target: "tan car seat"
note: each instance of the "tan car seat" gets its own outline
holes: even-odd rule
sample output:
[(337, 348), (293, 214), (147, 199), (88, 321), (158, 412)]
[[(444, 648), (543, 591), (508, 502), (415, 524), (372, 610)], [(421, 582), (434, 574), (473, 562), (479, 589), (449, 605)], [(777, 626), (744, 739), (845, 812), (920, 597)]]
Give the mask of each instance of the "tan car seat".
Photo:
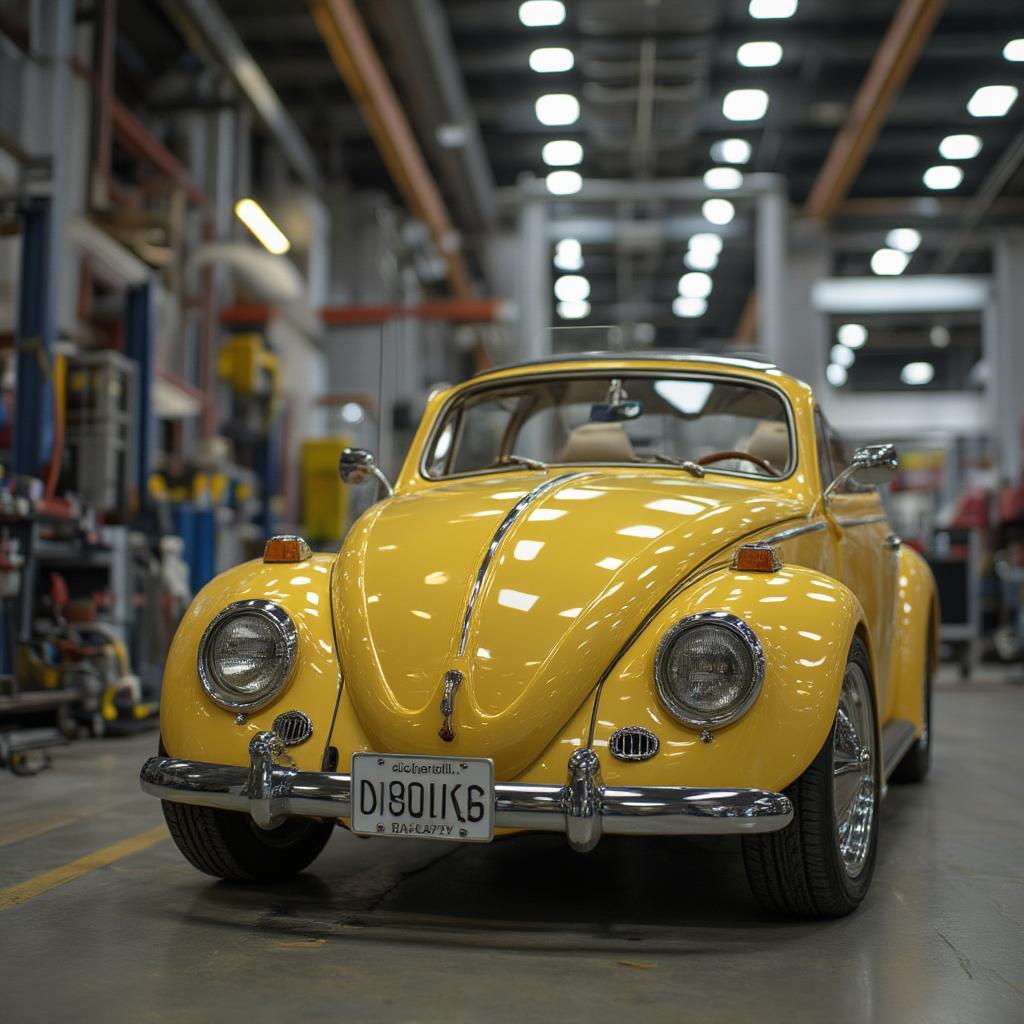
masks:
[(736, 445), (736, 449), (759, 457), (769, 463), (780, 474), (788, 464), (790, 448), (788, 424), (781, 422), (762, 419), (748, 437), (740, 439)]
[(634, 448), (621, 424), (596, 422), (584, 424), (572, 430), (557, 457), (557, 461), (563, 463), (608, 462), (626, 462), (635, 460)]

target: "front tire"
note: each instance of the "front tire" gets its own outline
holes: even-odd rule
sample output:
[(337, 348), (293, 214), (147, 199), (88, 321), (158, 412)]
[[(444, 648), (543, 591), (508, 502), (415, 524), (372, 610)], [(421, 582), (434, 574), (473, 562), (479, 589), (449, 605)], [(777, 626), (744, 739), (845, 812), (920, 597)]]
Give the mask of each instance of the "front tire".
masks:
[(199, 870), (216, 877), (239, 882), (262, 883), (278, 882), (292, 877), (310, 865), (323, 849), (333, 832), (335, 822), (291, 817), (275, 828), (267, 830), (257, 827), (247, 814), (200, 806), (161, 801), (166, 822), (172, 838), (186, 859)]
[(861, 903), (871, 883), (877, 848), (880, 775), (878, 735), (869, 661), (864, 643), (856, 637), (850, 649), (835, 720), (822, 749), (802, 775), (784, 791), (794, 805), (794, 820), (784, 830), (766, 835), (746, 837), (743, 841), (744, 860), (749, 884), (760, 905), (773, 912), (808, 918), (833, 918), (848, 915)]

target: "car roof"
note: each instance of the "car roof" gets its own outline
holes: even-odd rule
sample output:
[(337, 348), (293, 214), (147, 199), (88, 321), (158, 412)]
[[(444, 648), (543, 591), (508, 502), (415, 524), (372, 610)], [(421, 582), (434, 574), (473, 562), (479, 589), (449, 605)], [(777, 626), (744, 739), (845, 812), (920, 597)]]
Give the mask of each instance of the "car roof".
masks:
[(556, 354), (542, 358), (508, 363), (479, 371), (475, 377), (507, 370), (540, 368), (570, 362), (599, 362), (618, 363), (638, 361), (704, 363), (715, 366), (726, 366), (763, 371), (776, 369), (776, 365), (756, 351), (741, 355), (710, 353), (698, 350), (666, 350), (647, 350), (642, 352), (608, 351)]

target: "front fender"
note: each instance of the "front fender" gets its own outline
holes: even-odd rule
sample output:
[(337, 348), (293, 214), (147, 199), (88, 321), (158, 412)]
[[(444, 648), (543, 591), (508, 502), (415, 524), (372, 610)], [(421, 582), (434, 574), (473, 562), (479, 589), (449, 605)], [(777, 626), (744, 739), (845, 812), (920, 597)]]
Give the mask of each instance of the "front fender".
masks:
[[(165, 669), (160, 712), (162, 740), (169, 756), (222, 764), (249, 765), (248, 742), (259, 732), (271, 729), (274, 718), (284, 710), (298, 709), (308, 714), (315, 728), (311, 739), (288, 750), (298, 769), (321, 770), (340, 685), (338, 661), (334, 643), (330, 599), (330, 579), (335, 556), (317, 554), (298, 563), (247, 562), (221, 574), (200, 591), (184, 616), (171, 645)], [(197, 671), (197, 649), (205, 627), (226, 605), (251, 598), (273, 601), (289, 613), (299, 633), (299, 644), (294, 675), (283, 693), (272, 703), (238, 723), (234, 713), (215, 705), (203, 690)]]
[[(781, 791), (805, 770), (822, 746), (833, 723), (850, 646), (863, 621), (863, 611), (852, 592), (836, 580), (807, 568), (788, 566), (772, 574), (752, 574), (723, 569), (702, 578), (659, 613), (614, 668), (599, 694), (593, 744), (601, 759), (605, 782), (610, 785), (664, 785), (755, 787)], [(726, 611), (743, 619), (759, 637), (767, 659), (763, 690), (751, 709), (737, 722), (715, 730), (711, 742), (702, 742), (698, 731), (679, 724), (665, 712), (657, 696), (654, 680), (654, 661), (658, 643), (667, 630), (682, 618), (701, 611)], [(647, 762), (616, 761), (608, 751), (609, 738), (616, 729), (629, 725), (643, 725), (660, 737), (660, 752)]]

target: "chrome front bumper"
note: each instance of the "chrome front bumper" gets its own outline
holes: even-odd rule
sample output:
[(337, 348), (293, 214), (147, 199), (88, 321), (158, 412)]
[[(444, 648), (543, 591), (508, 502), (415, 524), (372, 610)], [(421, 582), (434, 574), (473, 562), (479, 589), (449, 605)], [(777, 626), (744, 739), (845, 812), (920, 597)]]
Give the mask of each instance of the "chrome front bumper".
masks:
[[(571, 847), (581, 853), (594, 849), (603, 834), (674, 835), (749, 834), (782, 830), (793, 818), (793, 807), (786, 795), (759, 789), (717, 789), (678, 787), (607, 787), (602, 784), (598, 757), (591, 748), (575, 750), (569, 761), (565, 786), (499, 782), (495, 787), (495, 827), (565, 833)], [(269, 829), (286, 817), (347, 818), (351, 813), (351, 786), (348, 774), (300, 771), (274, 763), (282, 748), (274, 733), (260, 733), (250, 743), (250, 768), (159, 757), (150, 758), (142, 768), (140, 780), (143, 791), (171, 802), (201, 805), (249, 813), (256, 824)]]

